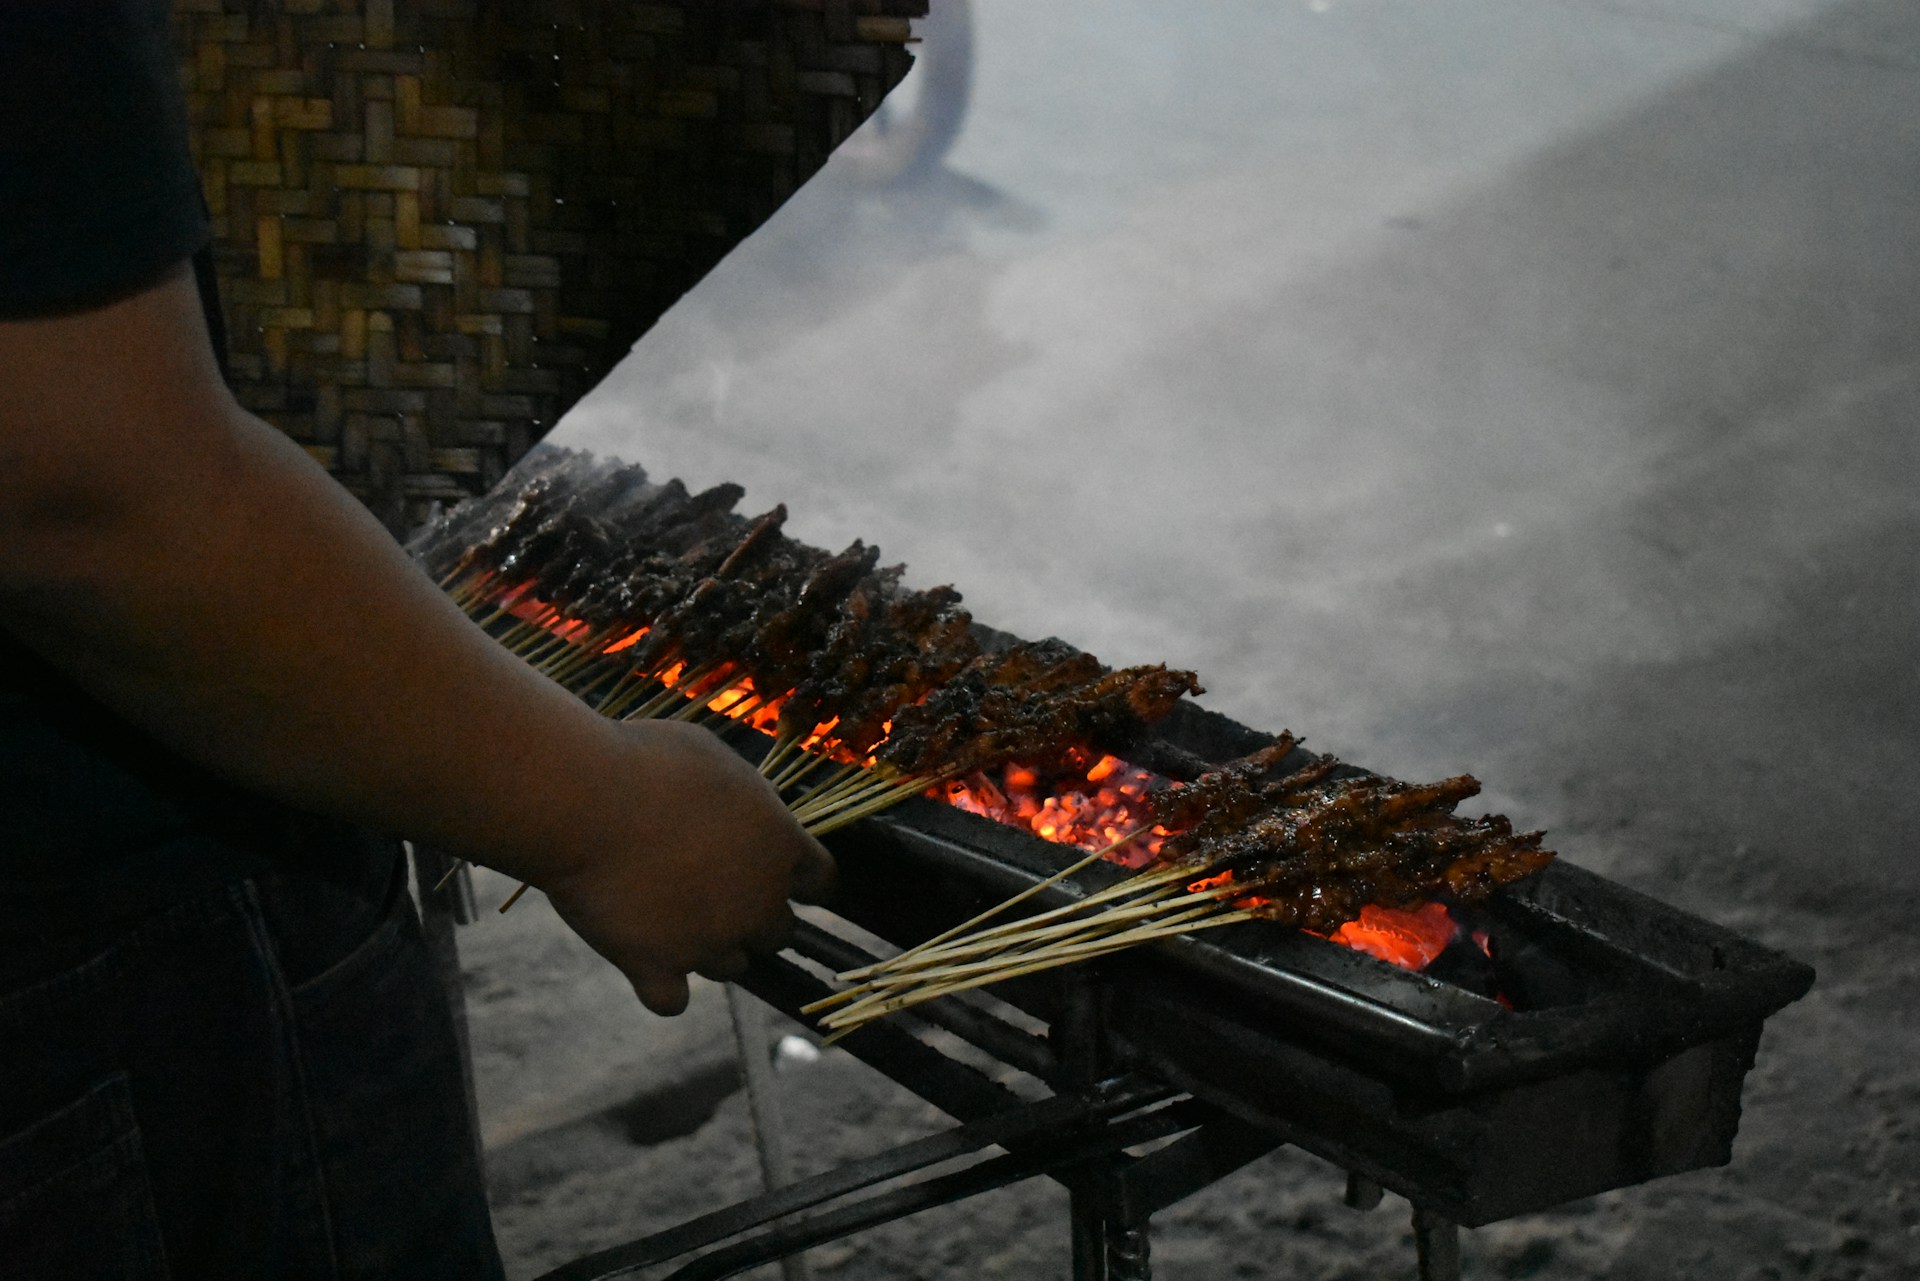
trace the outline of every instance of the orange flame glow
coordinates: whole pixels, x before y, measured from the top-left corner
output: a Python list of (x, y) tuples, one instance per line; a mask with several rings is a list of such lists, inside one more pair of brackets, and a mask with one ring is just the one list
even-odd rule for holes
[[(979, 771), (945, 785), (937, 793), (953, 806), (1029, 831), (1051, 842), (1091, 850), (1112, 844), (1147, 821), (1146, 795), (1166, 780), (1115, 757), (1086, 754), (1069, 758), (1072, 768), (1048, 776), (1026, 764), (1008, 764), (996, 780)], [(1443, 904), (1430, 902), (1408, 912), (1368, 905), (1357, 920), (1348, 922), (1330, 936), (1333, 941), (1409, 970), (1423, 970), (1450, 944), (1458, 928)], [(1173, 832), (1158, 825), (1105, 857), (1123, 866), (1136, 869), (1153, 861)], [(1188, 890), (1198, 892), (1232, 883), (1230, 871), (1189, 883)], [(1252, 895), (1231, 900), (1235, 908), (1256, 909), (1271, 900)]]
[[(1117, 845), (1105, 858), (1126, 868), (1140, 868), (1156, 860), (1173, 831), (1157, 825), (1141, 832), (1151, 816), (1145, 801), (1151, 791), (1169, 785), (1167, 780), (1113, 756), (1075, 750), (1060, 768), (1047, 771), (1015, 762), (1000, 768), (997, 779), (978, 771), (934, 789), (932, 794), (959, 808), (1032, 832), (1046, 841), (1091, 850)], [(1409, 912), (1369, 905), (1330, 936), (1333, 941), (1410, 970), (1424, 969), (1448, 947), (1458, 930), (1443, 904), (1428, 902)], [(771, 735), (777, 732), (784, 695), (763, 698), (733, 664), (725, 664), (681, 689), (688, 674), (686, 663), (677, 661), (653, 678), (711, 710)], [(533, 593), (532, 579), (490, 595), (491, 607), (561, 638), (579, 641), (591, 634), (588, 624), (560, 613)], [(838, 718), (817, 725), (799, 745), (802, 750), (850, 763), (855, 757), (833, 737)], [(605, 644), (600, 653), (617, 654), (637, 644), (651, 630), (644, 625)], [(1231, 871), (1192, 882), (1187, 888), (1195, 893), (1232, 882)], [(1269, 901), (1252, 895), (1232, 901), (1239, 908), (1255, 908)], [(1475, 932), (1474, 943), (1490, 954), (1485, 933)]]
[[(1198, 893), (1232, 884), (1235, 879), (1233, 871), (1229, 869), (1214, 876), (1206, 877), (1188, 884), (1185, 888), (1190, 893)], [(1248, 895), (1232, 900), (1232, 904), (1235, 908), (1250, 910), (1265, 906), (1273, 900), (1255, 895)]]
[[(1142, 827), (1149, 817), (1144, 801), (1156, 777), (1113, 756), (1071, 755), (1066, 771), (1045, 780), (1039, 771), (1024, 764), (1010, 764), (1001, 770), (998, 783), (979, 771), (944, 785), (942, 797), (955, 806), (1030, 831), (1047, 841), (1092, 850), (1115, 844)], [(1153, 861), (1171, 833), (1156, 826), (1106, 856), (1109, 861), (1136, 868)]]
[(1333, 940), (1410, 970), (1421, 970), (1433, 962), (1454, 939), (1457, 927), (1444, 905), (1429, 901), (1411, 912), (1370, 905), (1362, 908), (1359, 919), (1343, 924), (1332, 936)]

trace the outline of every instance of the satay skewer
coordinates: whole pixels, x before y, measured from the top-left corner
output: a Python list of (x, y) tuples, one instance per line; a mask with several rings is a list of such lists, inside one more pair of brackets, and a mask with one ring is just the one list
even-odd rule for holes
[(923, 954), (903, 964), (889, 964), (867, 982), (881, 986), (920, 981), (920, 974), (970, 958), (1016, 954), (1041, 946), (1095, 934), (1113, 932), (1118, 926), (1197, 907), (1226, 898), (1245, 896), (1236, 886), (1199, 891), (1165, 888), (1147, 893), (1119, 907), (1110, 908), (1092, 916), (1069, 919), (1031, 930), (1015, 932), (1001, 938), (965, 941), (949, 948)]
[[(802, 752), (799, 758), (770, 780), (777, 791), (784, 791), (798, 787), (811, 775), (823, 767), (836, 763), (829, 752)], [(817, 796), (827, 788), (840, 786), (865, 767), (857, 762), (839, 762), (839, 768), (825, 780), (817, 784), (808, 796)]]
[(855, 1018), (852, 1009), (842, 1011), (829, 1026), (832, 1030), (822, 1043), (828, 1046), (874, 1019), (941, 997), (1072, 963), (1078, 963), (1151, 942), (1253, 918), (1252, 912), (1230, 911), (1172, 924), (1161, 923), (1098, 942), (1031, 957), (1000, 969), (935, 983), (882, 999), (877, 998)]
[(690, 681), (700, 679), (706, 675), (705, 671), (693, 673), (681, 673), (671, 685), (664, 682), (665, 671), (655, 678), (664, 687), (639, 707), (621, 714), (619, 719), (628, 720), (655, 719), (676, 707), (686, 696), (683, 691)]
[[(1155, 905), (1151, 910), (1135, 909), (1098, 938), (1068, 937), (1042, 941), (1016, 950), (970, 959), (962, 959), (872, 985), (879, 1000), (890, 999), (887, 992), (942, 986), (952, 979), (991, 974), (1048, 957), (1067, 958), (1125, 939), (1141, 938), (1164, 927), (1189, 921), (1217, 909), (1215, 902)], [(868, 1002), (861, 1002), (821, 1021), (830, 1025), (844, 1020)], [(1145, 916), (1158, 915), (1158, 921), (1146, 921)]]
[(808, 1011), (829, 1008), (871, 994), (911, 990), (954, 974), (979, 972), (1014, 965), (1042, 955), (1066, 954), (1066, 950), (1108, 939), (1153, 921), (1162, 924), (1186, 921), (1220, 908), (1222, 899), (1237, 896), (1239, 891), (1212, 890), (1195, 893), (1170, 893), (1148, 896), (1148, 900), (1088, 917), (1062, 921), (1051, 926), (942, 953), (926, 953), (905, 966), (886, 969), (853, 988), (812, 1004)]
[(762, 776), (771, 779), (775, 770), (783, 765), (788, 754), (796, 749), (803, 736), (797, 731), (782, 729), (776, 733), (773, 742), (759, 764), (758, 771)]
[[(997, 940), (1010, 944), (1025, 932), (1068, 919), (1117, 899), (1129, 899), (1149, 894), (1181, 879), (1191, 880), (1194, 875), (1190, 869), (1158, 869), (1142, 873), (1069, 904), (997, 927), (976, 931), (965, 936), (967, 942)], [(901, 957), (840, 973), (835, 976), (840, 982), (876, 978)], [(802, 1008), (801, 1013), (813, 1013), (851, 999), (850, 990), (834, 994)], [(923, 958), (935, 952), (931, 939), (919, 957)], [(1013, 905), (1010, 900), (1001, 907)]]
[(704, 691), (689, 695), (689, 706), (675, 711), (664, 718), (670, 720), (692, 720), (707, 715), (721, 715), (725, 713), (712, 708), (712, 704), (726, 695), (738, 691), (743, 699), (752, 685), (751, 675), (742, 673), (738, 678), (710, 692)]
[(863, 792), (885, 787), (898, 780), (900, 776), (855, 763), (844, 765), (818, 787), (808, 792), (792, 805), (796, 815), (803, 819), (850, 803)]
[(876, 814), (955, 776), (954, 771), (908, 779), (869, 798), (852, 807), (808, 820), (803, 825), (809, 833), (817, 837), (823, 836), (859, 820)]
[(884, 961), (835, 976), (843, 981), (865, 978), (882, 970), (899, 969), (914, 958), (940, 949), (941, 945), (973, 930), (1023, 902), (1101, 861), (1150, 830), (1150, 825), (1137, 828), (1107, 845), (1087, 853), (1080, 859), (1043, 880), (977, 914), (971, 918)]

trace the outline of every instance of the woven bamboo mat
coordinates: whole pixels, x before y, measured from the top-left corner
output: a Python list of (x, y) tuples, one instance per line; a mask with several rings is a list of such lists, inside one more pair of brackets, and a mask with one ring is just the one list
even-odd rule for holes
[(398, 533), (420, 521), (433, 503), (483, 491), (614, 365), (663, 312), (812, 175), (909, 69), (908, 18), (925, 14), (925, 0), (173, 0), (198, 162), (214, 221), (234, 384), (243, 403), (303, 444)]

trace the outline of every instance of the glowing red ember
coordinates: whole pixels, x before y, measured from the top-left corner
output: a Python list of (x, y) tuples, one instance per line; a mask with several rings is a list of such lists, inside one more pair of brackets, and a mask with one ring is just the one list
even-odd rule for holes
[[(1145, 798), (1157, 777), (1114, 757), (1073, 752), (1064, 771), (1045, 776), (1030, 767), (1013, 763), (1001, 770), (998, 782), (978, 772), (947, 784), (939, 793), (951, 805), (1030, 831), (1048, 841), (1089, 850), (1110, 846), (1147, 823)], [(1155, 859), (1170, 832), (1156, 826), (1107, 856), (1108, 860), (1135, 869)]]
[(1357, 920), (1344, 923), (1332, 936), (1334, 941), (1410, 970), (1422, 970), (1436, 959), (1453, 940), (1457, 927), (1443, 904), (1429, 902), (1410, 912), (1371, 905), (1363, 907)]
[[(1000, 770), (998, 780), (978, 772), (940, 787), (935, 793), (952, 805), (1031, 832), (1051, 842), (1092, 850), (1115, 842), (1147, 821), (1146, 795), (1165, 780), (1114, 757), (1082, 753), (1070, 759), (1066, 768), (1046, 774), (1017, 763)], [(1408, 911), (1369, 906), (1331, 935), (1333, 941), (1415, 972), (1426, 967), (1443, 952), (1456, 934), (1456, 925), (1443, 904), (1430, 902)], [(1152, 862), (1172, 832), (1157, 826), (1106, 857), (1111, 861), (1134, 869)], [(1230, 873), (1189, 885), (1195, 891), (1225, 883)], [(1253, 895), (1234, 902), (1235, 907), (1256, 908), (1266, 901)]]

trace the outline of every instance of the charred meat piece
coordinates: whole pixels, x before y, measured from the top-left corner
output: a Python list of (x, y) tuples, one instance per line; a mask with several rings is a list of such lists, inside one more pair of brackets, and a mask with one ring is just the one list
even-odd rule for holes
[[(443, 579), (472, 567), (481, 546), (491, 543), (536, 489), (549, 499), (555, 494), (573, 491), (600, 467), (590, 455), (549, 446), (538, 446), (520, 461), (490, 493), (465, 501), (431, 522), (410, 541), (408, 549), (433, 578)], [(638, 473), (639, 467), (618, 469)]]
[(1226, 872), (1247, 897), (1235, 900), (1267, 919), (1325, 933), (1354, 918), (1365, 904), (1402, 908), (1446, 893), (1459, 900), (1477, 899), (1544, 866), (1553, 855), (1540, 849), (1541, 834), (1514, 835), (1504, 817), (1466, 819), (1451, 813), (1457, 802), (1478, 793), (1478, 782), (1465, 775), (1422, 786), (1366, 776), (1324, 782), (1295, 794), (1243, 824), (1225, 828), (1216, 823), (1202, 823), (1213, 834), (1196, 840), (1190, 831), (1166, 843), (1161, 861), (1216, 876)]
[(933, 689), (924, 699), (902, 709), (878, 755), (889, 766), (904, 773), (930, 775), (969, 771), (1015, 759), (1037, 764), (1053, 762), (1076, 748), (1119, 749), (1136, 739), (1147, 723), (1142, 716), (1164, 717), (1180, 694), (1197, 689), (1191, 673), (1173, 673), (1160, 666), (1105, 672), (1094, 658), (1053, 640), (1015, 646), (1002, 655), (984, 657)]
[(1156, 825), (1183, 835), (1199, 832), (1210, 823), (1222, 828), (1243, 824), (1276, 802), (1263, 779), (1299, 742), (1290, 731), (1284, 731), (1272, 744), (1200, 775), (1191, 782), (1155, 792), (1148, 799), (1148, 813)]

